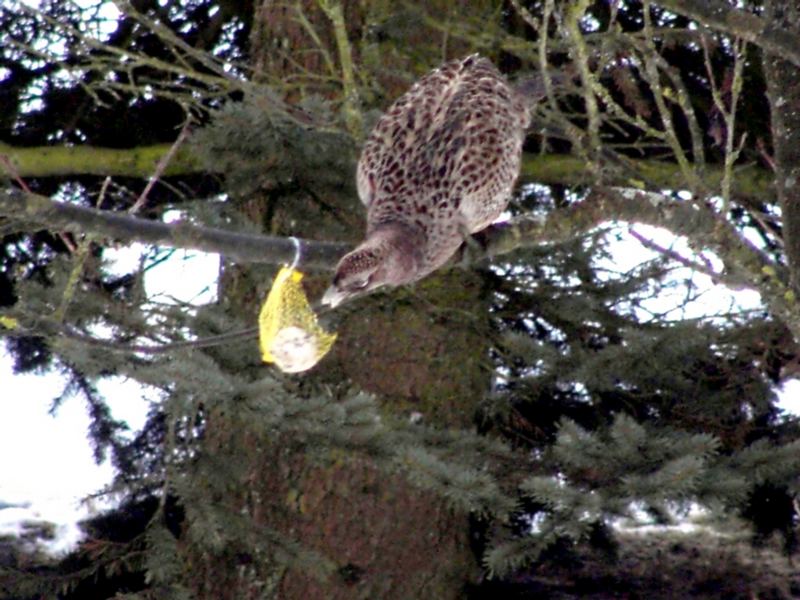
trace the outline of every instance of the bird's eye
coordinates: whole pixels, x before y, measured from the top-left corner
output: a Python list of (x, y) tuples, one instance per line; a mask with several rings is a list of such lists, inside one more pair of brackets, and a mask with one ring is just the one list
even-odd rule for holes
[(362, 279), (358, 279), (353, 281), (351, 285), (352, 289), (361, 289), (365, 288), (368, 284), (369, 282), (369, 278), (366, 278)]

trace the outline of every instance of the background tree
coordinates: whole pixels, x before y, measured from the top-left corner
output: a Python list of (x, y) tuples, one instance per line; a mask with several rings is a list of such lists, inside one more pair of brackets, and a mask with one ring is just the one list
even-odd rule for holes
[[(795, 594), (790, 573), (765, 552), (758, 581), (740, 581), (743, 557), (734, 553), (720, 570), (687, 569), (681, 546), (668, 546), (667, 583), (647, 569), (648, 549), (611, 528), (622, 518), (669, 523), (693, 505), (703, 506), (716, 527), (730, 535), (748, 521), (753, 541), (766, 542), (777, 532), (787, 553), (796, 547), (798, 422), (776, 408), (775, 387), (797, 373), (798, 308), (795, 181), (800, 80), (795, 3), (776, 0), (740, 10), (718, 2), (359, 2), (324, 0), (273, 2), (141, 2), (90, 5), (52, 2), (35, 9), (16, 4), (0, 10), (1, 138), (8, 181), (0, 197), (2, 326), (19, 372), (59, 370), (70, 378), (63, 395), (81, 394), (91, 408), (96, 455), (111, 452), (119, 473), (113, 488), (127, 498), (120, 509), (87, 525), (90, 539), (62, 564), (31, 567), (12, 555), (0, 578), (8, 597), (35, 597), (59, 591), (81, 597), (269, 597), (474, 598), (499, 592), (519, 595), (637, 592), (647, 595)], [(510, 222), (480, 235), (484, 253), (467, 253), (468, 269), (446, 269), (412, 288), (375, 295), (325, 316), (340, 334), (333, 352), (310, 374), (289, 377), (261, 364), (254, 340), (241, 335), (209, 343), (183, 343), (250, 328), (277, 265), (291, 259), (291, 235), (303, 238), (310, 296), (321, 294), (336, 259), (362, 233), (363, 219), (352, 181), (360, 142), (381, 109), (442, 59), (481, 51), (522, 83), (538, 70), (548, 97), (537, 105), (519, 190), (510, 207)], [(114, 242), (135, 240), (222, 252), (218, 301), (198, 307), (148, 299), (142, 283), (148, 265), (162, 250), (125, 276), (111, 276), (102, 261)], [(128, 442), (95, 387), (99, 377), (124, 375), (162, 393), (142, 432)], [(721, 286), (758, 291), (763, 307), (723, 306), (698, 318), (703, 276)], [(628, 269), (616, 269), (608, 253), (621, 224), (655, 257)], [(668, 247), (639, 223), (664, 228), (685, 242)], [(179, 210), (187, 224), (159, 224), (168, 210)], [(698, 539), (699, 550), (719, 554), (712, 540)]]

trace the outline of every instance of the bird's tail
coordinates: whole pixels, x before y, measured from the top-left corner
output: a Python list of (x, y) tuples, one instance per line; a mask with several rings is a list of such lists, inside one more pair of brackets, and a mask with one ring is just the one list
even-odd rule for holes
[[(544, 78), (540, 72), (535, 74), (523, 76), (515, 81), (512, 85), (516, 92), (525, 98), (532, 102), (537, 102), (546, 97), (546, 90)], [(549, 77), (552, 87), (557, 89), (564, 86), (573, 79), (573, 75), (568, 73), (560, 72), (555, 73), (549, 73)]]

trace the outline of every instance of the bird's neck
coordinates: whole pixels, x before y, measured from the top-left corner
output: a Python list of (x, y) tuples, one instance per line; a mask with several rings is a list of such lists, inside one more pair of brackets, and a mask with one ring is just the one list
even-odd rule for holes
[(404, 223), (396, 222), (388, 222), (377, 225), (370, 230), (365, 243), (379, 249), (384, 258), (383, 262), (388, 276), (387, 285), (403, 285), (416, 280), (423, 257), (423, 251), (425, 243), (425, 235), (420, 229)]

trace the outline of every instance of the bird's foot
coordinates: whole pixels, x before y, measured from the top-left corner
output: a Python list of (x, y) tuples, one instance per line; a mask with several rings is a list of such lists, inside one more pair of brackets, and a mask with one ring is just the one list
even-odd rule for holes
[(457, 265), (463, 269), (470, 269), (478, 261), (485, 257), (486, 251), (486, 247), (480, 232), (474, 235), (470, 234), (465, 227), (462, 231), (463, 242), (458, 251)]

